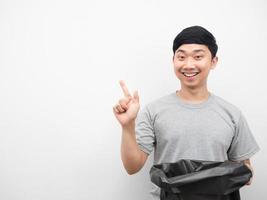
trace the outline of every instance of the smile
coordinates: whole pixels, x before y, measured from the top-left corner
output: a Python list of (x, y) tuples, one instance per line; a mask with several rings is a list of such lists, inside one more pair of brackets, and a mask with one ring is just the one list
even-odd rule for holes
[(184, 76), (189, 77), (193, 77), (200, 73), (201, 72), (196, 72), (194, 73), (182, 73)]

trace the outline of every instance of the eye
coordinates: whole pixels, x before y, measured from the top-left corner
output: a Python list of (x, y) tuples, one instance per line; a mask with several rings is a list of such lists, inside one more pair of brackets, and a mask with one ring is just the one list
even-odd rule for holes
[(201, 60), (203, 57), (203, 55), (196, 55), (195, 58), (197, 60)]
[(185, 56), (181, 55), (179, 55), (177, 56), (178, 60), (180, 60), (181, 61), (185, 59)]

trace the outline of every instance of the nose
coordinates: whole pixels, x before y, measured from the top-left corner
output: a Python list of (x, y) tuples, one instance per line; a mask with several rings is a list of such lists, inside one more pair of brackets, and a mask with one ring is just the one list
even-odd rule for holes
[(195, 67), (195, 63), (193, 59), (189, 57), (189, 58), (186, 59), (185, 63), (183, 68), (186, 69), (190, 70), (188, 69), (194, 69)]

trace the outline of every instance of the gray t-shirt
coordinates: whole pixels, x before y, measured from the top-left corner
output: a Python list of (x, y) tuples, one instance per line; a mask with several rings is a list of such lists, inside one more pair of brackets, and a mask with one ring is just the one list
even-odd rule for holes
[[(189, 159), (213, 161), (226, 161), (224, 160), (241, 161), (249, 158), (260, 149), (252, 134), (245, 118), (239, 109), (235, 106), (221, 98), (211, 93), (209, 97), (206, 101), (199, 104), (194, 104), (186, 103), (173, 92), (170, 94), (153, 101), (140, 110), (136, 120), (136, 125), (135, 129), (137, 142), (141, 150), (149, 154), (154, 150), (154, 164), (171, 162), (175, 162), (180, 159)], [(152, 188), (151, 194), (153, 199), (159, 200), (160, 189), (152, 183)]]

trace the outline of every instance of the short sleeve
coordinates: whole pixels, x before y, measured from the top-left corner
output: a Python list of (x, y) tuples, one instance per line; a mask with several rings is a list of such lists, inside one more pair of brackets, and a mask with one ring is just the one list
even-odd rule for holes
[(136, 140), (138, 144), (140, 149), (149, 155), (153, 150), (154, 149), (155, 137), (153, 125), (150, 113), (147, 107), (144, 107), (138, 114), (137, 118), (136, 119), (135, 131), (136, 135)]
[(248, 159), (253, 155), (260, 150), (259, 146), (256, 141), (253, 135), (245, 118), (241, 112), (240, 115), (235, 131), (234, 138), (233, 136), (232, 142), (229, 149), (228, 150), (228, 159), (234, 161), (240, 161)]

